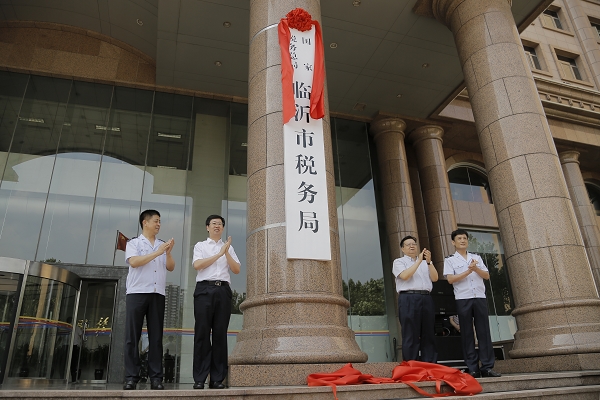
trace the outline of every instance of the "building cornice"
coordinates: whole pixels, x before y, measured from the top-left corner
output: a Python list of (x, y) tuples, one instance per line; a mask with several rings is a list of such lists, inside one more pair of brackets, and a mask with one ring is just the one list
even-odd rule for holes
[(590, 125), (597, 127), (600, 126), (600, 92), (537, 77), (534, 78), (542, 104), (548, 116), (563, 120)]

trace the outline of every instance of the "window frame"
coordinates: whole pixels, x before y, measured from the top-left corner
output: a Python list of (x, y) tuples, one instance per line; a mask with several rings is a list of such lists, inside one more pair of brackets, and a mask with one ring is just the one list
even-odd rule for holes
[[(561, 8), (551, 5), (542, 12), (539, 17), (542, 27), (571, 36), (574, 36), (573, 31), (570, 26), (568, 18), (564, 14)], [(549, 13), (554, 13), (555, 16), (547, 14)], [(558, 20), (558, 24), (556, 23)]]
[[(590, 82), (589, 78), (591, 75), (587, 67), (580, 54), (574, 53), (568, 50), (554, 46), (550, 46), (552, 50), (554, 60), (561, 80), (590, 87), (594, 87), (593, 83)], [(580, 74), (581, 80), (565, 72), (564, 68), (568, 68), (569, 68), (572, 73), (572, 66), (575, 66)], [(569, 59), (571, 59), (575, 65), (569, 63), (568, 67), (567, 66), (567, 61), (558, 59), (559, 57)]]
[[(486, 170), (483, 166), (476, 164), (472, 162), (458, 162), (447, 169), (446, 174), (448, 175), (452, 170), (460, 168), (469, 168), (473, 169), (486, 177), (488, 185), (485, 189), (488, 197), (490, 202), (482, 202), (482, 204), (489, 204), (493, 205), (494, 201), (491, 190), (491, 185), (489, 180), (489, 176)], [(461, 199), (456, 199), (452, 198), (452, 200), (459, 200)], [(451, 183), (449, 177), (449, 185)]]

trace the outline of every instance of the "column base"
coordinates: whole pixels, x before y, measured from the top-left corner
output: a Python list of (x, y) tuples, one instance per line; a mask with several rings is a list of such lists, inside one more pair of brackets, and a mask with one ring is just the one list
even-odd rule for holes
[(496, 361), (494, 369), (500, 373), (507, 374), (542, 372), (571, 371), (596, 370), (600, 369), (600, 352), (596, 353), (575, 354), (524, 358), (503, 360)]
[[(292, 364), (230, 365), (228, 381), (231, 387), (249, 387), (272, 386), (301, 386), (307, 384), (307, 375), (314, 373), (328, 373), (333, 372), (343, 367), (345, 363), (316, 363), (314, 364)], [(381, 377), (391, 377), (393, 368), (399, 364), (395, 362), (384, 362), (380, 363), (356, 363), (352, 366), (365, 374), (369, 374)]]

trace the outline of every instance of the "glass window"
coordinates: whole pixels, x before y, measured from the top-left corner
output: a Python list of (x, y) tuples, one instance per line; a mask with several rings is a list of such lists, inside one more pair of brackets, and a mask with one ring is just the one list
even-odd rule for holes
[[(166, 241), (173, 238), (176, 244), (171, 253), (180, 272), (192, 264), (187, 257), (189, 244), (184, 241), (185, 214), (189, 204), (189, 200), (186, 196), (186, 172), (188, 163), (193, 97), (156, 92), (154, 100), (154, 107), (148, 141), (147, 165), (144, 173), (142, 201), (141, 210), (154, 209), (161, 213), (161, 225), (159, 238)], [(176, 286), (178, 291), (182, 280), (182, 275), (175, 273), (167, 273), (167, 282)]]
[(590, 21), (592, 27), (596, 33), (598, 37), (599, 40), (600, 38), (600, 23), (598, 23)]
[(514, 319), (511, 315), (514, 305), (511, 290), (508, 272), (506, 265), (502, 243), (499, 233), (495, 232), (475, 231), (467, 228), (469, 235), (469, 246), (468, 251), (480, 255), (489, 271), (490, 275), (490, 279), (485, 281), (488, 306), (490, 317), (490, 327), (493, 341), (512, 340), (516, 331), (516, 324)]
[(590, 183), (585, 183), (585, 186), (588, 192), (589, 197), (592, 205), (595, 211), (597, 216), (600, 216), (600, 186)]
[(542, 17), (546, 22), (549, 25), (558, 29), (563, 29), (562, 24), (557, 11), (555, 11), (547, 9), (543, 12)]
[(483, 172), (475, 168), (467, 166), (462, 166), (451, 169), (448, 173), (452, 198), (456, 200), (487, 203), (491, 204), (492, 202), (491, 194), (487, 177)]
[(564, 56), (558, 55), (557, 56), (559, 67), (565, 78), (570, 79), (582, 80), (582, 77), (580, 73), (575, 59)]
[(332, 138), (334, 155), (336, 187), (336, 195), (344, 296), (350, 301), (349, 316), (349, 326), (354, 330), (356, 339), (361, 349), (369, 355), (369, 362), (377, 362), (392, 361), (394, 354), (391, 346), (386, 307), (386, 293), (384, 289), (384, 278), (375, 195), (369, 150), (367, 129), (364, 123), (334, 118), (332, 122)]
[(56, 160), (52, 170), (52, 175), (36, 259), (41, 260), (55, 259), (70, 263), (85, 263), (90, 234), (94, 201), (98, 183), (102, 150), (106, 139), (114, 135), (121, 135), (120, 127), (113, 125), (109, 119), (109, 113), (113, 91), (112, 86), (83, 82), (73, 81), (65, 118), (57, 123), (62, 125), (58, 142)]
[(8, 377), (59, 379), (67, 379), (66, 371), (68, 351), (71, 342), (72, 322), (72, 316), (74, 312), (77, 289), (63, 283), (44, 278), (29, 276), (26, 281), (23, 299), (9, 373)]
[(100, 172), (93, 214), (92, 227), (87, 254), (86, 263), (98, 265), (118, 265), (125, 266), (124, 253), (115, 251), (115, 241), (118, 230), (129, 238), (137, 236), (139, 227), (138, 219), (140, 211), (141, 192), (144, 179), (144, 170), (154, 92), (130, 88), (115, 87), (110, 116), (110, 126), (120, 129), (111, 131), (107, 134), (101, 158)]
[[(5, 100), (5, 108), (8, 118), (0, 123), (9, 130), (14, 129), (13, 137), (9, 148), (5, 147), (1, 149), (6, 155), (6, 164), (0, 189), (0, 254), (7, 257), (35, 260), (41, 226), (44, 215), (52, 173), (55, 166), (56, 153), (61, 133), (66, 126), (66, 110), (72, 81), (31, 75), (19, 114), (19, 118), (12, 121), (16, 126), (12, 129), (10, 114), (15, 112), (16, 105), (21, 100), (11, 99)], [(47, 257), (59, 258), (60, 254), (54, 254)], [(69, 245), (65, 240), (64, 245), (65, 250)], [(13, 87), (12, 94), (19, 91)], [(16, 77), (15, 82), (22, 80)]]
[(532, 47), (527, 46), (523, 46), (525, 52), (526, 58), (527, 58), (531, 68), (540, 70), (542, 69), (535, 49)]

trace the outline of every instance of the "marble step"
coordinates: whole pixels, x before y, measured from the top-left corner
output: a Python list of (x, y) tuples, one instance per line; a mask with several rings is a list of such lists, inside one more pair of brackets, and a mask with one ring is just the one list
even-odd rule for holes
[[(27, 389), (4, 385), (0, 390), (0, 399), (54, 400), (61, 399), (111, 400), (116, 399), (175, 399), (184, 400), (191, 399), (264, 400), (333, 400), (332, 390), (328, 387), (282, 386), (231, 388), (223, 390), (193, 390), (190, 384), (166, 384), (166, 391), (152, 391), (144, 384), (140, 384), (136, 391), (124, 391), (120, 389), (121, 385), (110, 384), (89, 386), (83, 385), (52, 385)], [(483, 399), (590, 399), (598, 400), (600, 396), (600, 370), (588, 371), (520, 374), (506, 375), (500, 378), (486, 378), (478, 379), (485, 391), (475, 397)], [(424, 399), (411, 388), (403, 384), (373, 385), (340, 386), (337, 390), (339, 400), (369, 400)], [(425, 382), (417, 385), (433, 394), (435, 383)], [(452, 396), (451, 399), (473, 399), (473, 396)]]

